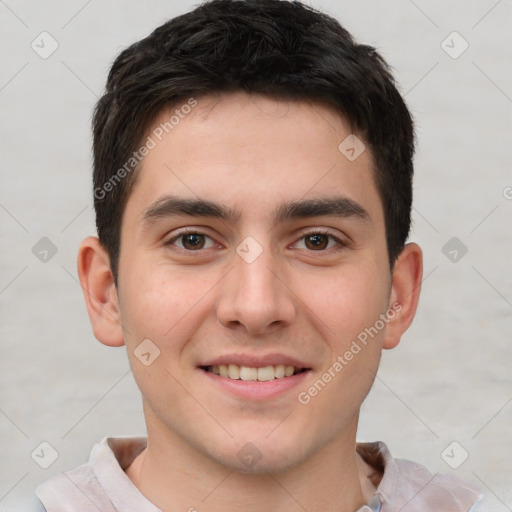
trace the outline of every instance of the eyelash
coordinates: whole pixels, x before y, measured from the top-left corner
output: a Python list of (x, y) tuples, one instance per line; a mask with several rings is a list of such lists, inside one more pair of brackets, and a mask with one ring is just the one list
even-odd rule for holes
[[(300, 233), (300, 238), (294, 244), (301, 240), (302, 240), (309, 236), (316, 235), (323, 235), (336, 242), (338, 246), (316, 251), (314, 250), (308, 250), (308, 252), (337, 252), (349, 246), (349, 243), (341, 240), (337, 237), (325, 230), (318, 229), (314, 230), (307, 230)], [(212, 240), (213, 241), (212, 237), (198, 230), (190, 229), (186, 229), (176, 234), (163, 245), (168, 246), (176, 247), (177, 250), (189, 253), (199, 253), (207, 249), (191, 250), (174, 246), (175, 242), (184, 236), (192, 234), (204, 236)]]

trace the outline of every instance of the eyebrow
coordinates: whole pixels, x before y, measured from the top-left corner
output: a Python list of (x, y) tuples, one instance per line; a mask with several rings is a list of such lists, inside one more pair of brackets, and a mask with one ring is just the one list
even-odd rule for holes
[(150, 224), (162, 218), (177, 216), (212, 217), (235, 222), (240, 215), (233, 209), (211, 201), (200, 199), (189, 199), (172, 196), (164, 196), (151, 205), (144, 213), (142, 220), (143, 224)]
[[(281, 223), (290, 220), (323, 216), (333, 216), (343, 218), (355, 218), (370, 222), (370, 214), (358, 203), (351, 199), (344, 196), (334, 196), (332, 197), (320, 198), (286, 202), (278, 206), (274, 213), (274, 222)], [(211, 217), (234, 222), (242, 215), (233, 208), (228, 208), (221, 204), (206, 200), (181, 198), (167, 195), (159, 199), (146, 210), (142, 218), (142, 223), (148, 225), (160, 219), (175, 216)]]
[(336, 196), (332, 197), (287, 202), (281, 205), (276, 209), (275, 222), (283, 222), (290, 219), (308, 218), (320, 216), (333, 216), (343, 218), (355, 217), (365, 221), (370, 221), (370, 216), (367, 211), (357, 202), (344, 196)]

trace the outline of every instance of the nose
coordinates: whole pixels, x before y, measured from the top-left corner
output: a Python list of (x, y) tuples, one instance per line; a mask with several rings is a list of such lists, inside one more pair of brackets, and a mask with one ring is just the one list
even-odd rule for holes
[(220, 299), (217, 303), (217, 317), (220, 323), (227, 328), (245, 330), (246, 334), (254, 336), (265, 336), (280, 328), (292, 324), (297, 314), (296, 299), (292, 290), (287, 286), (283, 268), (274, 260), (270, 249), (265, 249), (255, 261), (248, 262), (238, 254), (234, 254), (233, 264), (234, 266), (223, 281), (220, 288)]

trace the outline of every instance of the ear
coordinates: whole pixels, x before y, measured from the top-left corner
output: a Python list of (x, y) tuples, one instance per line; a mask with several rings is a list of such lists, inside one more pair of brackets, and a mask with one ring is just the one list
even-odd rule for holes
[(107, 253), (96, 237), (88, 237), (80, 245), (77, 264), (79, 277), (85, 300), (87, 309), (95, 337), (102, 343), (109, 346), (120, 346), (124, 344), (123, 330), (120, 321), (119, 302), (116, 288), (110, 266), (110, 261)]
[[(412, 322), (416, 312), (419, 299), (423, 272), (422, 252), (420, 247), (416, 243), (411, 243), (406, 245), (396, 260), (393, 271), (392, 282), (388, 313), (389, 321), (387, 325), (383, 344), (383, 348), (388, 349), (396, 347), (400, 341), (402, 335), (408, 328)], [(394, 312), (394, 316), (391, 316), (390, 312)]]

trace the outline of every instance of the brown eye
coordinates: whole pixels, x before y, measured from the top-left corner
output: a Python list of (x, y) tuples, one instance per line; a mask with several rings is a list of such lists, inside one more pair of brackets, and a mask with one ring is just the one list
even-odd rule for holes
[(329, 242), (329, 236), (323, 234), (317, 233), (315, 234), (310, 234), (305, 237), (305, 244), (308, 249), (315, 250), (323, 250), (328, 246)]
[(196, 233), (189, 233), (180, 237), (183, 248), (187, 249), (192, 250), (202, 249), (205, 244), (205, 235), (200, 234)]
[(182, 231), (166, 242), (165, 245), (172, 248), (177, 248), (182, 251), (191, 252), (196, 252), (200, 253), (204, 250), (213, 249), (211, 248), (219, 247), (211, 237), (203, 233), (190, 230), (191, 231)]

